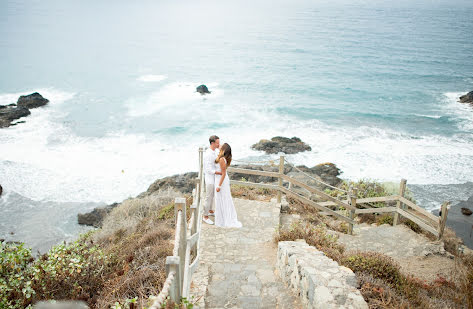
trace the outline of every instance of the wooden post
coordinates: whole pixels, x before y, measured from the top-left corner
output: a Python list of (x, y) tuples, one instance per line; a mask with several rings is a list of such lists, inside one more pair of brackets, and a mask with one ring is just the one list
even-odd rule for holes
[[(279, 172), (280, 176), (278, 178), (278, 186), (281, 187), (283, 183), (281, 175), (284, 174), (284, 153), (280, 152), (279, 154), (280, 158), (279, 167)], [(277, 195), (277, 203), (281, 203), (281, 195), (282, 195), (281, 191), (278, 190)]]
[(170, 297), (173, 302), (178, 303), (180, 302), (181, 296), (180, 283), (181, 281), (179, 275), (180, 275), (179, 271), (180, 259), (179, 257), (170, 256), (166, 256), (166, 276), (168, 276), (171, 271), (175, 271), (175, 275), (174, 280), (170, 288)]
[[(399, 192), (399, 196), (404, 197), (406, 186), (407, 179), (401, 179)], [(394, 213), (393, 226), (395, 226), (398, 224), (399, 220), (399, 216), (400, 216), (398, 212), (396, 212)], [(402, 202), (398, 200), (397, 205), (397, 209), (405, 208), (404, 207)]]
[[(351, 205), (356, 208), (357, 190), (356, 188), (351, 188), (349, 195)], [(348, 230), (348, 234), (351, 235), (353, 234), (353, 224), (349, 223)], [(355, 210), (349, 210), (349, 218), (353, 220), (355, 215)]]
[(450, 203), (448, 202), (444, 202), (441, 207), (441, 215), (439, 219), (439, 223), (438, 232), (439, 236), (438, 237), (440, 240), (443, 236), (444, 232), (447, 219), (447, 218), (449, 207), (448, 207)]
[(180, 229), (180, 234), (179, 247), (178, 254), (180, 259), (179, 268), (179, 281), (180, 291), (182, 291), (184, 274), (185, 260), (187, 240), (187, 230), (186, 207), (186, 198), (175, 198), (175, 207), (177, 210), (182, 212), (182, 217)]
[(199, 219), (201, 211), (201, 193), (203, 192), (202, 188), (204, 185), (203, 181), (204, 177), (203, 172), (203, 149), (201, 146), (199, 149), (199, 165), (198, 182), (196, 185), (196, 195), (194, 195), (194, 203), (193, 203), (195, 207), (194, 214), (194, 221), (192, 227), (191, 235), (192, 235), (196, 232), (197, 228), (197, 224), (199, 223)]
[(204, 179), (203, 174), (203, 149), (201, 146), (199, 149), (199, 164), (198, 181), (198, 185), (196, 186), (197, 192), (197, 209), (200, 210), (201, 195), (202, 189), (204, 185), (203, 180)]

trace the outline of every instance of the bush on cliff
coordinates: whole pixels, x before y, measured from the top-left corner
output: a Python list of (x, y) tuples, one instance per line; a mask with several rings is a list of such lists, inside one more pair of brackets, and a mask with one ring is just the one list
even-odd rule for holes
[[(83, 236), (73, 243), (56, 245), (47, 253), (35, 260), (30, 251), (21, 244), (9, 244), (2, 242), (0, 246), (0, 308), (26, 308), (40, 300), (62, 299), (83, 300), (92, 308), (108, 308), (113, 305), (126, 306), (127, 300), (136, 299), (136, 305), (140, 308), (149, 306), (149, 296), (158, 295), (166, 278), (165, 267), (165, 258), (172, 254), (174, 232), (173, 209), (173, 199), (183, 194), (168, 190), (142, 199), (131, 199), (114, 209), (104, 223), (103, 228)], [(187, 198), (187, 208), (193, 201)]]
[(62, 244), (53, 247), (48, 253), (41, 256), (36, 260), (32, 257), (30, 249), (26, 249), (23, 244), (10, 244), (2, 243), (0, 249), (1, 272), (0, 285), (0, 308), (25, 308), (40, 300), (53, 299), (59, 300), (64, 299), (75, 299), (86, 300), (91, 299), (93, 303), (97, 296), (98, 291), (104, 284), (110, 271), (116, 263), (113, 254), (105, 254), (99, 247), (87, 242), (83, 238), (68, 245)]

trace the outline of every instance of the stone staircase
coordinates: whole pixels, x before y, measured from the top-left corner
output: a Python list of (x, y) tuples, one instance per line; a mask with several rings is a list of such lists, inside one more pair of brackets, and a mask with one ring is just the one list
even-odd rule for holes
[(291, 292), (281, 280), (277, 273), (277, 244), (273, 241), (279, 226), (280, 205), (274, 202), (268, 202), (234, 199), (239, 219), (243, 225), (241, 229), (229, 228), (229, 229), (217, 227), (203, 223), (200, 243), (201, 261), (197, 270), (193, 277), (191, 288), (191, 295), (199, 308), (302, 308), (299, 298)]
[(358, 290), (356, 277), (350, 269), (340, 266), (315, 248), (309, 246), (304, 242), (279, 242), (279, 249), (274, 239), (280, 224), (280, 205), (274, 201), (270, 202), (234, 199), (239, 219), (243, 223), (243, 228), (221, 228), (203, 223), (200, 242), (200, 264), (193, 276), (191, 287), (191, 301), (199, 308), (296, 308), (369, 308)]

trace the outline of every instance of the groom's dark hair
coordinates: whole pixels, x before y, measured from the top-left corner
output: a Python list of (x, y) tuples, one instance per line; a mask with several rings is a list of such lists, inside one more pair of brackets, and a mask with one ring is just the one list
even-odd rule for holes
[(219, 140), (219, 137), (215, 135), (213, 135), (209, 137), (209, 140), (210, 144), (214, 143), (218, 138)]

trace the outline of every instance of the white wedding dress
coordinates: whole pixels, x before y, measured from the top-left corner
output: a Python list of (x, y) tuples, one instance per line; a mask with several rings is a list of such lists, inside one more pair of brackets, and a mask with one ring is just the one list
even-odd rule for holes
[[(215, 192), (215, 225), (221, 227), (231, 227), (238, 228), (242, 227), (242, 223), (238, 220), (237, 215), (234, 204), (232, 199), (230, 185), (230, 181), (227, 173), (221, 186), (220, 192)], [(215, 188), (220, 183), (221, 175), (215, 175)], [(221, 172), (220, 166), (217, 162), (216, 167), (217, 171)]]

